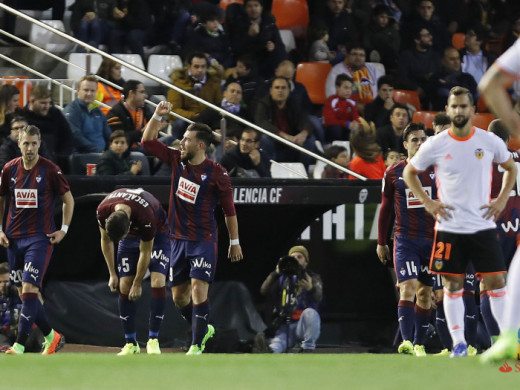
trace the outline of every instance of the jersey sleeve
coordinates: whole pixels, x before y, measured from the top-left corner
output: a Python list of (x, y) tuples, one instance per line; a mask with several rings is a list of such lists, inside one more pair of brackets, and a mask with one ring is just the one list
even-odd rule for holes
[(217, 166), (220, 171), (216, 182), (217, 186), (218, 196), (221, 203), (224, 214), (227, 217), (236, 215), (236, 211), (234, 206), (233, 197), (233, 193), (231, 185), (231, 180), (226, 170), (222, 166), (218, 165)]
[(9, 186), (10, 176), (9, 169), (3, 169), (0, 176), (0, 196), (4, 196), (8, 194), (9, 190)]
[(500, 68), (502, 70), (507, 73), (516, 78), (520, 78), (520, 40), (517, 40), (513, 46), (512, 46), (497, 59), (496, 62)]
[(412, 157), (409, 163), (413, 169), (418, 172), (423, 172), (435, 163), (434, 158), (433, 160), (435, 146), (433, 142), (434, 137), (429, 137), (426, 141), (420, 148), (418, 152)]
[(70, 187), (67, 181), (60, 168), (56, 166), (54, 166), (54, 173), (53, 175), (55, 188), (57, 192), (61, 196), (70, 191)]
[(495, 147), (495, 153), (494, 160), (492, 160), (498, 164), (503, 164), (507, 162), (508, 160), (512, 158), (511, 152), (508, 150), (506, 144), (499, 137), (492, 133), (488, 133), (491, 137), (493, 140)]
[(161, 142), (157, 140), (152, 140), (148, 141), (143, 141), (142, 144), (145, 150), (146, 150), (158, 158), (172, 167), (174, 167), (176, 164), (175, 154), (181, 152), (175, 152), (175, 150), (167, 146)]
[(390, 228), (395, 215), (393, 207), (394, 187), (392, 179), (394, 175), (390, 168), (386, 170), (386, 171), (384, 176), (382, 180), (382, 199), (378, 222), (378, 245), (387, 245), (387, 239)]

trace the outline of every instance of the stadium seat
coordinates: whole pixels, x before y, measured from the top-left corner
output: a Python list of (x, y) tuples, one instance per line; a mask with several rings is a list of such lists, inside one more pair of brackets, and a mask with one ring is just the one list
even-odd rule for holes
[(508, 148), (515, 150), (520, 150), (520, 138), (516, 136), (512, 135), (508, 143)]
[[(87, 59), (90, 58), (90, 74), (95, 74), (99, 68), (102, 62), (102, 55), (95, 53), (70, 53), (69, 58), (69, 62), (82, 68), (86, 70), (87, 66)], [(69, 64), (67, 67), (67, 79), (77, 80), (76, 81), (86, 75), (86, 71), (81, 70), (76, 67)]]
[(2, 85), (7, 84), (12, 84), (20, 91), (19, 106), (22, 109), (28, 102), (30, 97), (30, 93), (32, 89), (32, 85), (31, 81), (28, 81), (29, 77), (25, 76), (3, 76), (1, 83)]
[[(127, 81), (131, 79), (140, 81), (146, 86), (156, 85), (156, 83), (148, 78), (138, 73), (127, 68), (123, 63), (121, 70), (121, 75), (123, 79)], [(145, 70), (144, 64), (142, 59), (140, 55), (136, 54), (113, 54), (113, 56), (124, 61), (129, 63), (140, 69)]]
[(304, 84), (311, 100), (315, 104), (324, 104), (326, 100), (325, 87), (326, 78), (332, 67), (329, 63), (307, 62), (302, 62), (297, 65), (296, 76), (296, 81)]
[(296, 49), (296, 44), (293, 32), (291, 30), (283, 29), (285, 30), (280, 30), (280, 35), (283, 42), (285, 46), (285, 51), (288, 53), (295, 49)]
[(394, 90), (394, 100), (397, 102), (404, 104), (409, 104), (413, 106), (419, 111), (421, 110), (420, 102), (419, 97), (416, 91), (404, 90)]
[(290, 29), (294, 32), (296, 37), (299, 37), (305, 34), (309, 23), (309, 15), (308, 6), (306, 0), (273, 0), (271, 13), (275, 16), (277, 26), (279, 30)]
[(243, 4), (243, 0), (220, 0), (220, 1), (219, 5), (221, 9), (226, 10), (229, 5), (233, 3), (238, 3)]
[(460, 50), (465, 47), (465, 43), (464, 42), (465, 38), (465, 34), (463, 33), (454, 33), (452, 36), (452, 45), (458, 50)]
[(142, 166), (141, 175), (147, 176), (151, 175), (150, 164), (148, 159), (143, 153), (134, 151), (130, 153), (130, 158), (135, 161), (140, 161), (142, 162)]
[(482, 129), (487, 130), (489, 123), (495, 119), (494, 115), (490, 113), (476, 113), (472, 116), (471, 120), (473, 125)]
[[(42, 27), (32, 24), (29, 36), (29, 42), (50, 52), (65, 52), (70, 50), (74, 45), (72, 42)], [(63, 21), (59, 20), (43, 20), (42, 22), (60, 31), (65, 32)]]
[(87, 164), (97, 164), (101, 158), (102, 153), (74, 153), (69, 157), (70, 163), (70, 171), (72, 175), (86, 175), (87, 171)]
[(433, 129), (433, 122), (434, 116), (439, 112), (437, 111), (415, 111), (413, 115), (412, 122), (415, 123), (422, 122), (425, 124), (426, 128)]
[(170, 76), (173, 70), (180, 68), (183, 66), (180, 56), (176, 55), (158, 55), (154, 54), (149, 56), (148, 60), (148, 64), (147, 68), (148, 72), (164, 80), (169, 82), (171, 81)]
[[(295, 178), (299, 179), (308, 178), (306, 170), (303, 164), (299, 162), (286, 162), (282, 163), (271, 163), (270, 171), (272, 178)], [(293, 171), (300, 173), (302, 175), (299, 175)], [(286, 169), (286, 167), (290, 169)]]

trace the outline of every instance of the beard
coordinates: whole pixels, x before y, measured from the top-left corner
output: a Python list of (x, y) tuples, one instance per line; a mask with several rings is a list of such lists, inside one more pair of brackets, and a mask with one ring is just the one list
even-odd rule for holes
[(453, 118), (452, 119), (452, 123), (455, 127), (459, 128), (463, 128), (468, 122), (470, 118), (469, 116), (467, 117), (463, 117), (457, 116)]
[(182, 162), (186, 163), (194, 157), (194, 154), (191, 152), (185, 151), (187, 150), (182, 150), (181, 153), (181, 158)]

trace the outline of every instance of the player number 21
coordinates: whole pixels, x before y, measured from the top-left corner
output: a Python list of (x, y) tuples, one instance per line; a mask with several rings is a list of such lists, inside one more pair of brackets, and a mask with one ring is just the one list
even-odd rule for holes
[(451, 243), (437, 242), (436, 247), (435, 253), (434, 254), (434, 258), (439, 259), (449, 260), (451, 255), (451, 247), (452, 249)]

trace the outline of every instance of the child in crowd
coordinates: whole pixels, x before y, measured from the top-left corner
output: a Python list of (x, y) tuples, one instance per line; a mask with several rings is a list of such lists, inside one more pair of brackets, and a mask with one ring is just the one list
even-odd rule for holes
[[(359, 119), (360, 125), (358, 130), (352, 132), (350, 138), (350, 142), (352, 149), (356, 156), (352, 159), (349, 169), (369, 179), (381, 179), (383, 178), (386, 167), (382, 157), (381, 147), (375, 142), (375, 126), (371, 121), (370, 124), (360, 117)], [(348, 179), (356, 179), (354, 176), (350, 175)]]
[(314, 62), (329, 62), (334, 60), (337, 54), (333, 51), (330, 51), (327, 42), (329, 38), (328, 28), (323, 25), (317, 25), (309, 29), (309, 39), (312, 43), (309, 50), (309, 61)]
[[(332, 145), (326, 149), (324, 153), (324, 157), (339, 165), (346, 167), (350, 166), (349, 165), (350, 157), (349, 151), (343, 146), (337, 145)], [(340, 171), (336, 168), (329, 165), (326, 165), (322, 174), (322, 178), (348, 178), (348, 174)]]
[(137, 175), (141, 173), (142, 167), (141, 161), (134, 161), (130, 159), (130, 152), (127, 138), (123, 130), (116, 130), (111, 135), (109, 149), (104, 153), (96, 167), (96, 175)]
[(385, 166), (388, 167), (402, 160), (401, 155), (399, 152), (399, 151), (392, 150), (388, 150), (385, 154), (384, 158)]
[(352, 93), (353, 81), (351, 77), (346, 74), (341, 74), (336, 77), (335, 83), (336, 89), (336, 94), (329, 97), (323, 107), (323, 119), (325, 134), (325, 141), (330, 144), (335, 140), (348, 140), (350, 132), (359, 129), (359, 123), (357, 121), (359, 117), (355, 101), (349, 99)]

